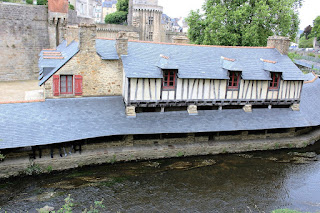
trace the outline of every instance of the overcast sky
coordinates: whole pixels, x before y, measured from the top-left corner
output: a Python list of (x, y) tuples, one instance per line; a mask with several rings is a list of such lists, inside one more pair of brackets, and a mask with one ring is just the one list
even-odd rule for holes
[[(192, 10), (201, 9), (202, 4), (206, 1), (204, 0), (159, 0), (159, 5), (164, 7), (164, 13), (168, 15), (173, 18), (178, 17), (187, 17), (191, 9)], [(320, 15), (320, 0), (304, 0), (303, 6), (300, 10), (300, 29), (304, 29), (308, 24), (312, 25), (315, 18)]]

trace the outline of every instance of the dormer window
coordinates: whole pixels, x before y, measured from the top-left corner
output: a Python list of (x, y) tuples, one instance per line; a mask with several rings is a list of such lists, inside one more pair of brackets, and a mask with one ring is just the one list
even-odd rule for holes
[(229, 89), (238, 89), (239, 87), (240, 76), (240, 72), (238, 72), (230, 71), (229, 73), (228, 88)]
[(271, 72), (271, 77), (272, 79), (269, 84), (269, 89), (272, 90), (277, 90), (279, 89), (280, 79), (281, 74), (279, 73)]
[(175, 89), (176, 83), (176, 72), (177, 74), (176, 70), (163, 70), (163, 89)]

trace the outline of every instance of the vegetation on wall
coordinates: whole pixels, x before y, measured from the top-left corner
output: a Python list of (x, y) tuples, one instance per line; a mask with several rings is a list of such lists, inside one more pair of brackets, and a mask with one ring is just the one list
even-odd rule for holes
[(33, 0), (26, 0), (26, 3), (29, 4), (33, 4)]
[(122, 24), (126, 22), (127, 20), (128, 10), (129, 0), (118, 0), (117, 5), (116, 4), (117, 11), (113, 13), (106, 15), (105, 19), (105, 23), (110, 24)]
[(272, 35), (288, 36), (292, 39), (296, 38), (299, 22), (297, 9), (301, 6), (301, 0), (280, 0), (274, 1), (254, 0), (227, 0), (223, 1), (219, 0), (208, 0), (204, 3), (203, 8), (204, 14), (201, 14), (200, 11), (191, 11), (187, 19), (188, 24), (190, 27), (188, 34), (190, 41), (196, 44), (246, 46), (265, 46), (267, 43), (267, 38)]
[(70, 4), (69, 3), (69, 8), (70, 10), (74, 10), (74, 5)]

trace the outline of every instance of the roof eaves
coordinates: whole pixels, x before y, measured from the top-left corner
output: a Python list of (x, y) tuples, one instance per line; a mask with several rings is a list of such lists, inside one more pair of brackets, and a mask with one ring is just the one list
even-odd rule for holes
[(72, 56), (66, 58), (68, 60), (64, 61), (63, 62), (63, 63), (59, 65), (48, 74), (49, 75), (44, 76), (44, 78), (39, 82), (39, 86), (41, 86), (53, 75), (62, 67), (72, 58), (73, 58), (73, 55), (74, 56), (80, 51), (79, 49), (74, 53), (76, 54), (70, 55)]

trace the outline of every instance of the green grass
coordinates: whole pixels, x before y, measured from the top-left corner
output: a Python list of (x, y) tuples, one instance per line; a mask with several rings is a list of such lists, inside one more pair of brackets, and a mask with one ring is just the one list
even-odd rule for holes
[(276, 209), (278, 210), (273, 210), (272, 213), (302, 213), (302, 212), (294, 210), (286, 209)]

